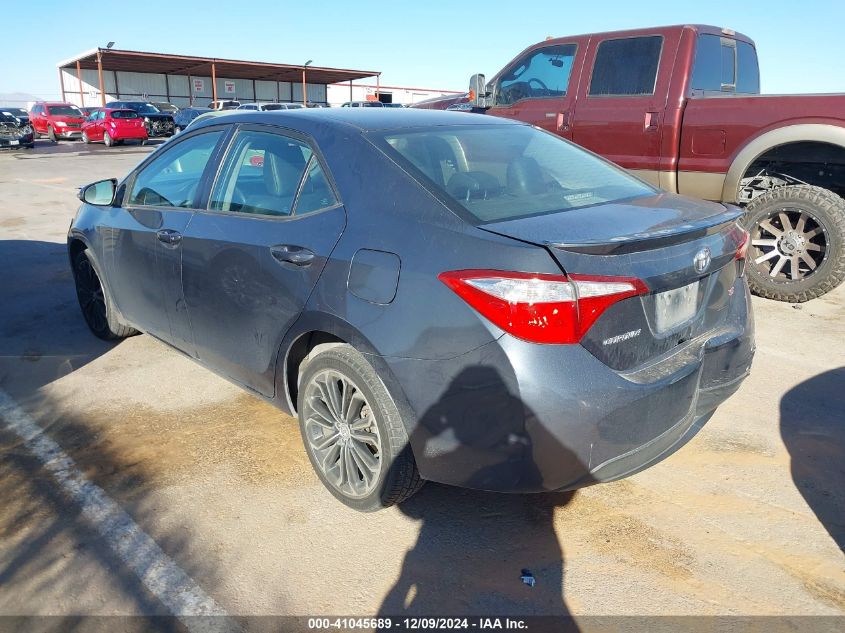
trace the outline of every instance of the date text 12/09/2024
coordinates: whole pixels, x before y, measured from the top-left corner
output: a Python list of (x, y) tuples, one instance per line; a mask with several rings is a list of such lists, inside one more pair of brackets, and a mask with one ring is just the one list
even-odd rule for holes
[(378, 631), (395, 630), (399, 631), (422, 630), (524, 630), (528, 628), (525, 620), (517, 618), (483, 617), (467, 618), (431, 617), (409, 617), (396, 619), (380, 617), (368, 618), (342, 617), (338, 618), (308, 618), (308, 630), (370, 630), (374, 629)]

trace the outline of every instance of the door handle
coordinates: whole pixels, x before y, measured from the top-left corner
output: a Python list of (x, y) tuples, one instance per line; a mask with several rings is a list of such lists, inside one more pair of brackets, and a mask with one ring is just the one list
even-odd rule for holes
[(645, 129), (654, 129), (658, 128), (660, 112), (650, 111), (645, 113), (644, 118), (644, 125)]
[(310, 250), (301, 246), (291, 245), (276, 245), (270, 247), (270, 252), (274, 259), (281, 263), (290, 263), (298, 266), (307, 267), (313, 261), (315, 254)]
[(164, 244), (170, 246), (175, 246), (181, 243), (182, 239), (182, 234), (177, 231), (169, 229), (163, 229), (156, 232), (157, 239)]
[(570, 127), (571, 123), (571, 110), (567, 110), (557, 114), (557, 131), (568, 131)]

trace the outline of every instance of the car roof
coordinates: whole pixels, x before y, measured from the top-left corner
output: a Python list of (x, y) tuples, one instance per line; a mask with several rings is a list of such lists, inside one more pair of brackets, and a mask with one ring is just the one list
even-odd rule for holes
[(397, 108), (360, 108), (356, 109), (342, 108), (304, 108), (300, 109), (244, 112), (230, 111), (225, 122), (264, 123), (300, 128), (304, 131), (319, 126), (323, 128), (330, 127), (338, 128), (351, 127), (364, 131), (444, 126), (505, 125), (526, 125), (522, 122), (496, 117), (457, 112), (421, 109)]

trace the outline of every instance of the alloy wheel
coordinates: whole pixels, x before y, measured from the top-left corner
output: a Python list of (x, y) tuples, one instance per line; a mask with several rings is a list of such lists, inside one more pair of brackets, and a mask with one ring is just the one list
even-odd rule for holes
[(79, 301), (84, 316), (91, 329), (97, 332), (104, 331), (108, 326), (105, 297), (102, 286), (96, 272), (87, 257), (81, 257), (77, 264), (76, 271), (76, 288)]
[(814, 273), (827, 256), (828, 244), (825, 228), (813, 215), (804, 210), (793, 208), (784, 208), (773, 211), (767, 218), (753, 227), (751, 245), (756, 249), (753, 258), (754, 265), (778, 282), (791, 282), (805, 279)]
[(326, 479), (343, 495), (354, 498), (366, 497), (378, 483), (383, 465), (382, 457), (382, 440), (371, 408), (361, 390), (346, 376), (334, 370), (325, 370), (315, 375), (305, 388), (303, 413), (305, 437), (317, 465)]

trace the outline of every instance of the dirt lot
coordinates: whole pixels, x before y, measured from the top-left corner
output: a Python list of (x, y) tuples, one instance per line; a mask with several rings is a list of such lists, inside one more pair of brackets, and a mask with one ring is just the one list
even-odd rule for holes
[[(152, 148), (39, 143), (35, 150), (0, 154), (0, 388), (6, 403), (0, 426), (0, 614), (167, 614), (175, 608), (166, 598), (170, 585), (150, 585), (148, 571), (132, 565), (134, 541), (116, 547), (68, 491), (67, 481), (11, 428), (14, 414), (39, 426), (137, 527), (157, 551), (222, 610), (233, 615), (296, 614), (642, 614), (845, 615), (845, 291), (845, 287), (801, 307), (755, 299), (758, 351), (751, 377), (690, 444), (662, 463), (630, 479), (569, 494), (534, 496), (493, 495), (430, 485), (403, 507), (369, 515), (355, 513), (332, 499), (309, 468), (295, 421), (143, 335), (110, 346), (89, 335), (77, 306), (64, 248), (65, 234), (76, 207), (75, 187), (100, 178), (123, 175)], [(522, 568), (530, 569), (538, 581), (533, 589), (519, 581)]]

